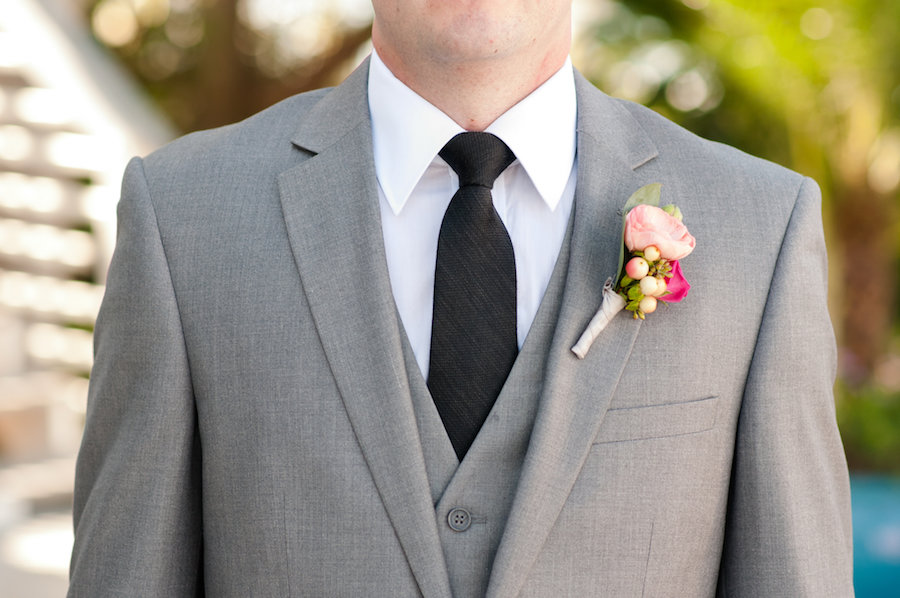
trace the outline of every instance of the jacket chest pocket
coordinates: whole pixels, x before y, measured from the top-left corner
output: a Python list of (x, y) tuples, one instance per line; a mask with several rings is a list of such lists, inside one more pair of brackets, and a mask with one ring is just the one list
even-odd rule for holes
[(608, 410), (594, 440), (594, 444), (661, 438), (691, 434), (706, 431), (714, 427), (717, 419), (718, 395), (685, 402), (626, 408), (613, 408)]

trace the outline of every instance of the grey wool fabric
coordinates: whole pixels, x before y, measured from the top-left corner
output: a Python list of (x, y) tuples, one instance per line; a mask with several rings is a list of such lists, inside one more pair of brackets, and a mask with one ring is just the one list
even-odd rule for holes
[[(418, 369), (394, 304), (384, 254), (366, 94), (367, 62), (340, 87), (295, 96), (237, 125), (187, 136), (127, 167), (119, 211), (119, 235), (96, 332), (96, 356), (75, 490), (75, 536), (69, 597), (231, 597), (626, 597), (852, 597), (848, 477), (833, 412), (834, 342), (825, 304), (826, 270), (818, 188), (808, 179), (725, 146), (701, 140), (645, 108), (604, 95), (578, 75), (577, 188), (570, 229), (539, 313), (496, 403), (463, 462), (459, 465)], [(600, 305), (603, 282), (615, 273), (621, 239), (621, 207), (636, 188), (661, 182), (664, 203), (678, 203), (698, 246), (681, 264), (693, 288), (684, 302), (662, 307), (642, 322), (619, 313), (581, 361), (570, 350)]]

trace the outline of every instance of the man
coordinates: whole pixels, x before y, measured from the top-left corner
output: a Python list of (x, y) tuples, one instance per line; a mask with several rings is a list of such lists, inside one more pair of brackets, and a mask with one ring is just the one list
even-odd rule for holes
[[(97, 330), (96, 361), (77, 482), (70, 596), (477, 596), (852, 596), (848, 476), (833, 415), (834, 342), (825, 306), (825, 269), (817, 187), (800, 176), (689, 134), (644, 108), (608, 98), (569, 67), (570, 2), (479, 1), (375, 0), (374, 55), (338, 88), (296, 96), (238, 125), (185, 138), (128, 167), (119, 211), (120, 233)], [(620, 209), (633, 191), (654, 181), (662, 184), (664, 201), (679, 204), (698, 245), (682, 266), (693, 287), (687, 300), (639, 321), (619, 313), (581, 361), (570, 350), (600, 305), (603, 282), (615, 274), (622, 238)], [(443, 318), (475, 296), (509, 284), (515, 281), (513, 364), (487, 405), (466, 405), (481, 360), (494, 360), (490, 334), (478, 336), (476, 364), (446, 339), (455, 331)], [(451, 209), (456, 197), (489, 198), (484, 237), (498, 247), (482, 265), (504, 283), (486, 284), (475, 270), (452, 270), (489, 242), (452, 241), (470, 211)], [(463, 330), (462, 341), (508, 318), (504, 294), (483, 324)], [(476, 136), (477, 160), (453, 142), (459, 132), (485, 130), (494, 136)], [(465, 163), (477, 169), (499, 156), (499, 172), (475, 182)], [(439, 384), (457, 356), (467, 368)]]

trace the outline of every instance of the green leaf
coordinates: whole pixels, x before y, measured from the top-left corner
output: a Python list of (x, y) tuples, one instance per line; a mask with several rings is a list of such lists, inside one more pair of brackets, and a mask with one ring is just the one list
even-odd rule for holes
[(644, 204), (658, 207), (660, 202), (661, 190), (662, 185), (659, 183), (652, 183), (642, 187), (635, 191), (627, 201), (623, 209), (623, 218), (632, 209), (638, 205)]
[[(620, 251), (618, 261), (618, 266), (616, 272), (616, 276), (623, 272), (623, 267), (626, 248), (623, 241), (620, 244)], [(624, 219), (623, 222), (623, 227), (622, 236), (624, 233)]]
[(683, 215), (680, 209), (674, 204), (668, 204), (662, 208), (664, 211), (678, 220), (681, 221), (683, 220)]

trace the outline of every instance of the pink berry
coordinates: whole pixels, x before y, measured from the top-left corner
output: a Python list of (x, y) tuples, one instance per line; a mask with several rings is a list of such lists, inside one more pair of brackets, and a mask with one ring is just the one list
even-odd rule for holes
[(625, 270), (628, 277), (634, 280), (640, 280), (645, 277), (646, 277), (649, 271), (649, 264), (644, 258), (638, 257), (633, 257), (626, 265)]

